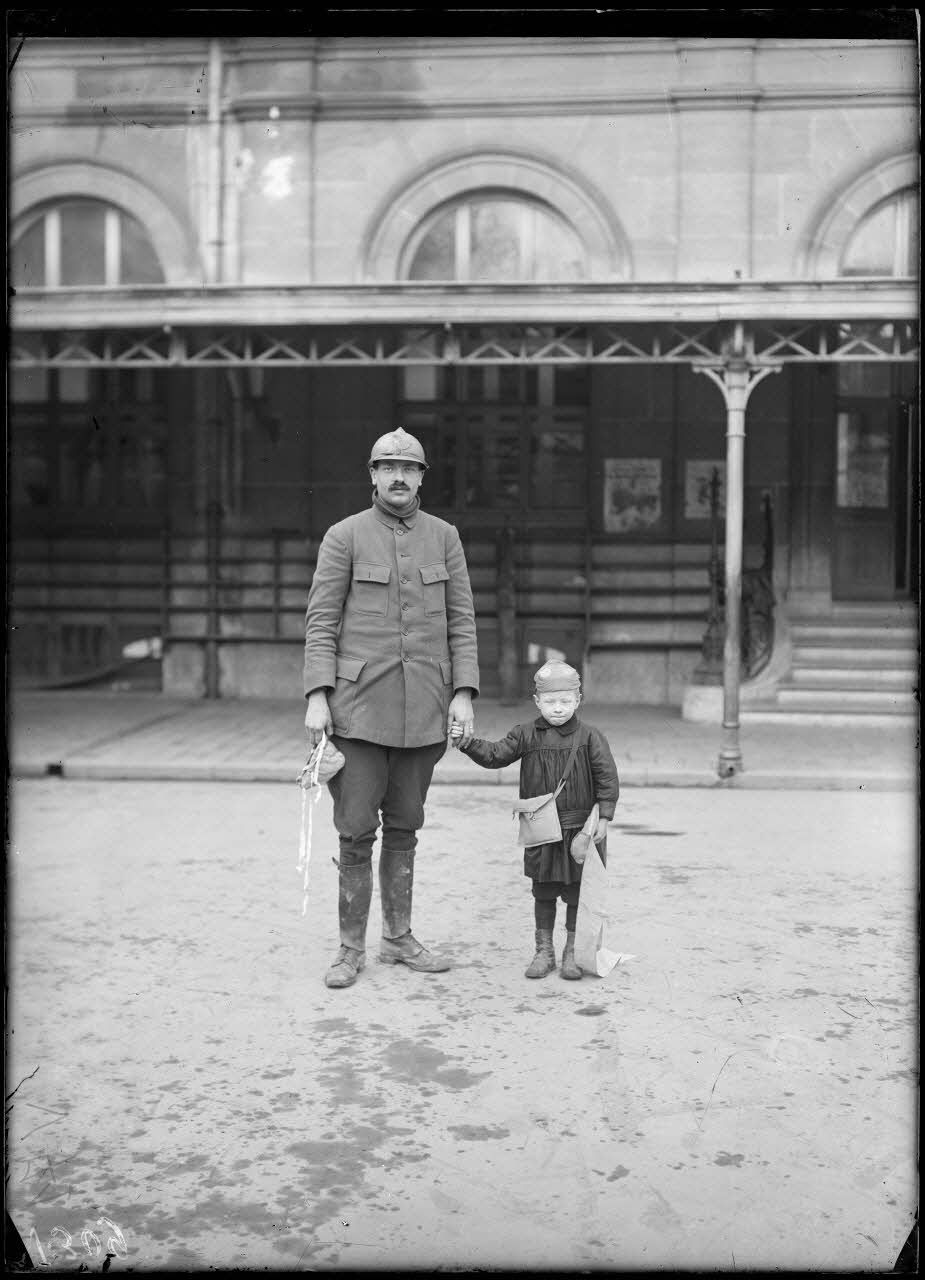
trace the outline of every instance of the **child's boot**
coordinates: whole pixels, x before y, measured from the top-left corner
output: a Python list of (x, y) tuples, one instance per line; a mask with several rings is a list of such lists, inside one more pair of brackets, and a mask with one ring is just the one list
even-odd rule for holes
[(535, 933), (536, 945), (536, 954), (525, 972), (525, 976), (529, 978), (542, 978), (556, 969), (556, 962), (553, 944), (553, 933), (551, 929), (537, 929)]
[(571, 931), (566, 933), (566, 943), (563, 953), (560, 973), (562, 978), (573, 980), (581, 979), (584, 971), (576, 964), (574, 956), (575, 932)]

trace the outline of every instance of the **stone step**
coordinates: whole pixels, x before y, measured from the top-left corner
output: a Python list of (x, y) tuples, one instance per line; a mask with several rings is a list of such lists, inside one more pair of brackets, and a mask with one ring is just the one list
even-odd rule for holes
[(810, 646), (794, 644), (792, 654), (793, 667), (818, 668), (822, 667), (864, 669), (880, 669), (885, 667), (913, 669), (918, 668), (918, 650), (913, 646), (864, 648), (851, 646), (846, 647), (821, 645)]
[(918, 643), (918, 630), (908, 625), (896, 626), (858, 626), (790, 623), (790, 631), (794, 645), (833, 645), (839, 647), (856, 646), (865, 647), (916, 647)]
[(817, 609), (795, 608), (792, 614), (793, 620), (811, 623), (834, 623), (843, 622), (863, 624), (873, 621), (883, 621), (894, 622), (903, 620), (910, 625), (918, 618), (919, 608), (918, 602), (911, 599), (898, 599), (866, 602), (830, 603)]
[(767, 706), (758, 705), (740, 709), (740, 723), (745, 724), (774, 724), (800, 726), (820, 725), (828, 727), (852, 727), (879, 728), (916, 727), (919, 721), (918, 714), (900, 713), (885, 713), (871, 710), (841, 712), (813, 709), (784, 709), (773, 705)]
[(813, 689), (805, 689), (782, 684), (777, 689), (777, 706), (781, 709), (791, 710), (847, 712), (869, 711), (887, 714), (917, 714), (917, 702), (911, 692), (905, 693), (848, 687), (832, 687)]
[(795, 662), (787, 685), (800, 688), (867, 689), (882, 691), (907, 691), (916, 687), (918, 679), (917, 671), (910, 667), (884, 667), (876, 669), (864, 669), (826, 666), (810, 667), (798, 666)]

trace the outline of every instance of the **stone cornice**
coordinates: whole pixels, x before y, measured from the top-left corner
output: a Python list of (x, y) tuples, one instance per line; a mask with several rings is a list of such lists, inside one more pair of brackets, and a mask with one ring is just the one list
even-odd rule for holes
[(190, 106), (177, 99), (138, 101), (126, 96), (99, 100), (70, 102), (66, 104), (45, 104), (20, 110), (11, 110), (11, 130), (15, 133), (39, 126), (64, 128), (86, 126), (148, 126), (153, 127), (207, 122), (207, 110), (204, 105)]
[[(249, 94), (224, 100), (224, 114), (239, 120), (265, 119), (271, 106), (279, 109), (281, 119), (340, 120), (540, 116), (606, 116), (687, 111), (767, 110), (808, 108), (908, 108), (917, 106), (917, 95), (911, 90), (848, 86), (813, 89), (755, 89), (734, 87), (703, 90), (670, 90), (656, 93), (559, 95), (493, 98), (481, 97), (437, 98), (399, 93)], [(204, 105), (187, 106), (182, 100), (140, 100), (125, 94), (102, 101), (75, 101), (24, 106), (11, 112), (13, 131), (41, 125), (50, 127), (150, 125), (176, 125), (203, 122), (207, 114)]]

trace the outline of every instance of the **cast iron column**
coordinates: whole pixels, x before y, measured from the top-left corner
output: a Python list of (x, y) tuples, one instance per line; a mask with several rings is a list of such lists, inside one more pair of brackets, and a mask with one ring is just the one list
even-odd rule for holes
[(745, 412), (748, 399), (754, 387), (770, 373), (780, 371), (781, 365), (755, 365), (752, 335), (746, 335), (741, 321), (734, 325), (732, 337), (722, 344), (722, 360), (716, 364), (700, 363), (693, 365), (694, 371), (704, 373), (718, 386), (724, 398), (727, 412), (725, 567), (725, 636), (723, 666), (723, 733), (717, 768), (720, 778), (731, 777), (744, 768), (739, 740), (739, 693), (741, 662), (741, 597), (743, 545)]

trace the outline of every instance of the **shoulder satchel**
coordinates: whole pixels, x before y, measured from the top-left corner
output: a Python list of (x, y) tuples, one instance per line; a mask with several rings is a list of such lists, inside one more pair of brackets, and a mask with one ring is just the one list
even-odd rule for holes
[(562, 776), (554, 792), (518, 800), (513, 809), (513, 815), (518, 821), (518, 833), (517, 842), (520, 846), (529, 847), (555, 842), (562, 839), (561, 826), (555, 802), (564, 785), (575, 759), (579, 743), (580, 728), (576, 728), (574, 742)]

